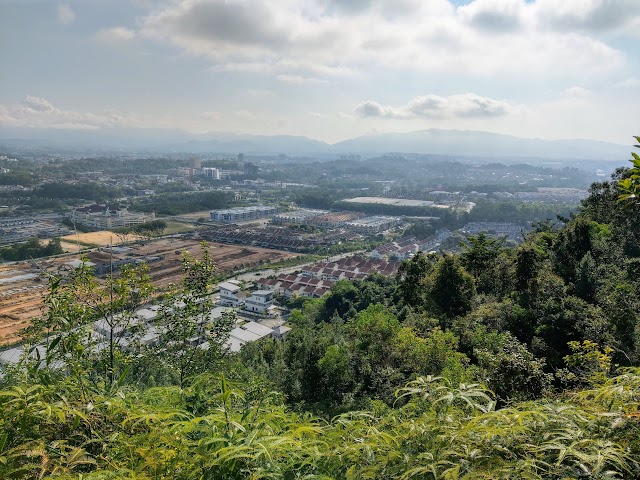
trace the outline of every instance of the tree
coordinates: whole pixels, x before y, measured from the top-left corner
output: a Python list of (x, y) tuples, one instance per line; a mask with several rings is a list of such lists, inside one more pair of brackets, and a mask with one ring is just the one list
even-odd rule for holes
[(67, 275), (58, 274), (49, 276), (49, 292), (45, 298), (42, 316), (24, 331), (30, 344), (35, 349), (44, 342), (47, 365), (56, 361), (65, 364), (76, 378), (84, 378), (89, 360), (95, 357), (94, 350), (98, 344), (103, 345), (98, 356), (98, 364), (107, 388), (113, 387), (117, 376), (124, 374), (130, 357), (133, 353), (130, 349), (122, 349), (125, 345), (134, 347), (136, 339), (145, 328), (135, 313), (139, 306), (149, 301), (153, 292), (146, 263), (135, 266), (126, 265), (116, 274), (110, 273), (102, 286), (95, 280), (93, 268), (84, 261)]
[(432, 262), (420, 251), (409, 260), (403, 261), (399, 268), (397, 273), (398, 289), (401, 297), (405, 304), (414, 308), (422, 308), (424, 301), (424, 280), (433, 268)]
[[(618, 181), (618, 188), (620, 192), (619, 201), (631, 204), (640, 205), (640, 155), (632, 151), (632, 158), (631, 160), (633, 167), (629, 170), (628, 175)], [(636, 141), (640, 142), (640, 136), (635, 136)], [(635, 147), (640, 148), (640, 145), (635, 145)]]
[(162, 220), (155, 220), (143, 223), (132, 228), (132, 231), (144, 237), (145, 239), (150, 240), (153, 238), (161, 236), (167, 226), (166, 222)]
[(473, 275), (476, 280), (476, 285), (479, 292), (485, 293), (489, 293), (494, 290), (495, 277), (498, 257), (504, 249), (504, 238), (492, 238), (482, 232), (478, 236), (469, 236), (466, 241), (461, 244), (462, 248), (462, 252), (460, 256), (461, 264), (467, 271)]
[(435, 267), (427, 282), (427, 294), (430, 305), (437, 314), (444, 317), (443, 327), (448, 326), (448, 321), (454, 317), (464, 315), (470, 311), (473, 298), (475, 294), (475, 286), (472, 276), (464, 270), (455, 256), (451, 255), (444, 255), (438, 262)]
[(537, 358), (520, 342), (508, 332), (497, 333), (488, 331), (484, 328), (478, 328), (474, 334), (474, 347), (473, 352), (480, 370), (479, 376), (496, 394), (497, 398), (505, 402), (516, 400), (526, 400), (539, 398), (549, 392), (552, 381), (552, 375), (545, 372), (545, 360)]
[(11, 261), (25, 260), (56, 255), (64, 253), (58, 238), (51, 239), (46, 245), (41, 245), (39, 238), (31, 238), (27, 242), (19, 243), (6, 247), (0, 248), (0, 259)]
[(183, 275), (180, 285), (167, 295), (159, 311), (157, 326), (164, 331), (163, 338), (159, 353), (177, 374), (180, 388), (184, 388), (187, 377), (210, 368), (225, 352), (225, 343), (236, 320), (234, 314), (224, 314), (217, 318), (211, 318), (214, 306), (213, 293), (216, 268), (205, 242), (201, 246), (203, 252), (201, 261), (186, 251), (182, 258), (182, 269)]
[(504, 240), (501, 238), (492, 238), (484, 233), (479, 233), (477, 236), (471, 235), (461, 244), (462, 248), (462, 252), (460, 256), (461, 262), (465, 269), (475, 277), (479, 278), (482, 273), (490, 269), (504, 247)]

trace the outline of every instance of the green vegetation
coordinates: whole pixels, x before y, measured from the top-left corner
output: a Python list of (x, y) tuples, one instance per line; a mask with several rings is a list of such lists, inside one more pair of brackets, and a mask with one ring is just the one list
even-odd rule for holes
[[(113, 335), (129, 323), (135, 309), (152, 295), (145, 266), (123, 269), (119, 277), (98, 285), (84, 266), (65, 277), (51, 277), (44, 313), (27, 332), (27, 345), (46, 342), (50, 348), (3, 372), (0, 394), (0, 478), (103, 479), (237, 479), (254, 478), (443, 479), (640, 479), (640, 214), (632, 197), (619, 197), (636, 174), (621, 168), (610, 181), (594, 184), (578, 212), (561, 226), (540, 222), (517, 248), (483, 235), (463, 240), (460, 255), (417, 255), (402, 265), (396, 277), (371, 276), (364, 280), (336, 282), (328, 295), (319, 299), (292, 299), (291, 331), (284, 340), (266, 339), (245, 345), (238, 355), (228, 355), (222, 347), (234, 319), (227, 316), (204, 332), (209, 349), (198, 348), (209, 309), (216, 272), (207, 254), (202, 260), (184, 257), (184, 278), (162, 305), (156, 327), (167, 327), (161, 346), (144, 346), (140, 340), (143, 330), (129, 329), (126, 349), (116, 348)], [(109, 332), (101, 350), (93, 347), (87, 324), (101, 318)]]
[(123, 196), (124, 190), (112, 185), (105, 185), (93, 182), (77, 182), (72, 185), (65, 182), (53, 182), (45, 183), (33, 190), (33, 196), (44, 199), (76, 199), (89, 200), (101, 203)]
[[(633, 152), (631, 161), (633, 166), (625, 177), (619, 180), (618, 184), (621, 194), (619, 200), (630, 203), (633, 202), (638, 203), (640, 198), (640, 157), (637, 153)], [(640, 137), (635, 137), (636, 141), (640, 142)], [(640, 145), (636, 145), (637, 148), (640, 148)]]
[(191, 224), (179, 222), (171, 220), (161, 220), (167, 224), (163, 232), (164, 235), (170, 235), (189, 232), (195, 229), (195, 226)]
[(537, 222), (544, 221), (548, 219), (554, 219), (559, 215), (563, 217), (567, 217), (576, 210), (577, 206), (512, 202), (514, 201), (499, 201), (479, 200), (473, 209), (464, 219), (465, 222), (508, 222), (520, 224), (528, 224), (532, 222)]
[(343, 210), (363, 212), (370, 215), (410, 216), (440, 217), (447, 209), (425, 206), (409, 206), (391, 205), (371, 203), (358, 203), (343, 201), (333, 203), (333, 209)]
[(38, 238), (32, 238), (26, 242), (0, 248), (0, 259), (6, 261), (18, 261), (51, 256), (64, 253), (64, 252), (60, 244), (60, 240), (56, 238), (49, 241), (46, 245), (42, 245)]
[(131, 235), (139, 235), (148, 238), (158, 237), (164, 234), (168, 224), (162, 220), (155, 220), (147, 222), (131, 227), (114, 229), (114, 232), (122, 236)]
[(231, 193), (220, 191), (204, 191), (200, 192), (190, 192), (158, 194), (151, 197), (139, 197), (134, 200), (130, 208), (131, 211), (154, 212), (163, 215), (177, 215), (211, 209), (216, 209), (229, 207), (233, 201), (233, 197)]

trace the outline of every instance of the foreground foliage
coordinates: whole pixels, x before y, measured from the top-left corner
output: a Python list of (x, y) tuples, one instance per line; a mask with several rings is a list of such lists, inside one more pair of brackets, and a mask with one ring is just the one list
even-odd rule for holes
[(141, 391), (133, 389), (120, 390), (111, 395), (90, 393), (90, 401), (82, 401), (73, 384), (63, 381), (48, 385), (19, 385), (0, 392), (0, 478), (108, 479), (113, 478), (147, 479), (330, 478), (510, 479), (590, 478), (595, 479), (636, 478), (640, 473), (640, 370), (630, 370), (598, 388), (580, 391), (565, 397), (518, 403), (495, 410), (494, 394), (476, 384), (451, 385), (443, 378), (421, 377), (396, 392), (396, 405), (392, 408), (377, 402), (371, 411), (351, 411), (326, 421), (310, 415), (295, 413), (285, 406), (281, 395), (255, 383), (242, 390), (222, 377), (200, 376), (182, 393), (177, 387), (160, 387)]

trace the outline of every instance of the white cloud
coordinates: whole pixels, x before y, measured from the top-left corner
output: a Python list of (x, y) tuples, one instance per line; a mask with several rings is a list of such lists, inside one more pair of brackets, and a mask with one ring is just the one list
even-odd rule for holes
[(636, 21), (640, 15), (640, 3), (636, 0), (564, 0), (560, 2), (556, 0), (537, 0), (529, 5), (533, 12), (539, 25), (562, 31), (606, 32), (623, 30)]
[[(622, 54), (592, 33), (608, 29), (622, 28), (626, 23), (617, 13), (604, 15), (603, 1), (614, 6), (616, 12), (633, 0), (565, 0), (575, 7), (573, 13), (582, 12), (575, 19), (569, 8), (559, 7), (554, 13), (550, 0), (476, 0), (455, 9), (448, 0), (361, 0), (356, 2), (344, 0), (250, 0), (178, 0), (158, 8), (141, 20), (140, 34), (148, 38), (168, 43), (192, 55), (208, 58), (213, 64), (213, 71), (240, 72), (265, 72), (273, 76), (284, 75), (325, 80), (335, 77), (352, 75), (356, 71), (373, 66), (399, 68), (440, 73), (467, 73), (476, 75), (541, 74), (548, 76), (577, 76), (616, 69), (624, 60)], [(627, 16), (632, 19), (640, 17), (640, 11), (631, 5)], [(597, 19), (603, 15), (610, 20)]]
[(638, 77), (630, 77), (617, 83), (616, 84), (615, 86), (619, 88), (635, 88), (640, 87), (640, 78)]
[(107, 43), (112, 42), (120, 42), (132, 40), (135, 36), (135, 32), (131, 30), (124, 27), (114, 27), (112, 28), (104, 29), (97, 32), (95, 36), (99, 41)]
[(114, 127), (141, 127), (145, 125), (132, 114), (107, 111), (99, 114), (73, 111), (60, 109), (44, 98), (27, 95), (22, 102), (12, 105), (0, 105), (0, 125), (11, 127), (46, 128), (63, 129), (89, 129), (93, 130)]
[(573, 98), (582, 99), (590, 97), (594, 94), (592, 91), (586, 88), (578, 86), (574, 86), (567, 88), (563, 93), (564, 98)]
[(507, 115), (517, 110), (517, 107), (507, 102), (477, 95), (472, 93), (450, 95), (445, 97), (432, 94), (416, 97), (403, 106), (396, 107), (390, 106), (384, 106), (375, 101), (367, 100), (356, 106), (355, 113), (361, 117), (376, 117), (396, 119), (431, 118), (451, 117), (458, 118), (487, 117), (499, 117)]
[(292, 75), (280, 74), (276, 75), (276, 79), (284, 83), (295, 84), (320, 84), (327, 83), (329, 81), (313, 77), (306, 77), (299, 75)]
[(61, 24), (66, 25), (71, 23), (75, 20), (76, 14), (68, 4), (62, 4), (57, 6), (57, 16), (58, 20)]
[(513, 32), (521, 29), (524, 22), (526, 3), (522, 0), (476, 0), (467, 5), (462, 6), (457, 9), (458, 14), (462, 21), (478, 28), (493, 32), (501, 33), (506, 32)]

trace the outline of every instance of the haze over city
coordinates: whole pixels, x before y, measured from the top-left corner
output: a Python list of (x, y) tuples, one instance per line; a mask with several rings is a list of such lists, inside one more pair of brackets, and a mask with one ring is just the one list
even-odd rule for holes
[(193, 133), (228, 132), (267, 135), (301, 135), (330, 143), (372, 133), (443, 129), (478, 130), (530, 138), (559, 139), (583, 138), (630, 145), (640, 103), (640, 2), (633, 0), (473, 0), (280, 0), (271, 3), (265, 0), (69, 1), (3, 0), (0, 4), (0, 66), (0, 128), (15, 138), (41, 138), (43, 130), (55, 137), (60, 130), (104, 133), (119, 129), (163, 129)]

